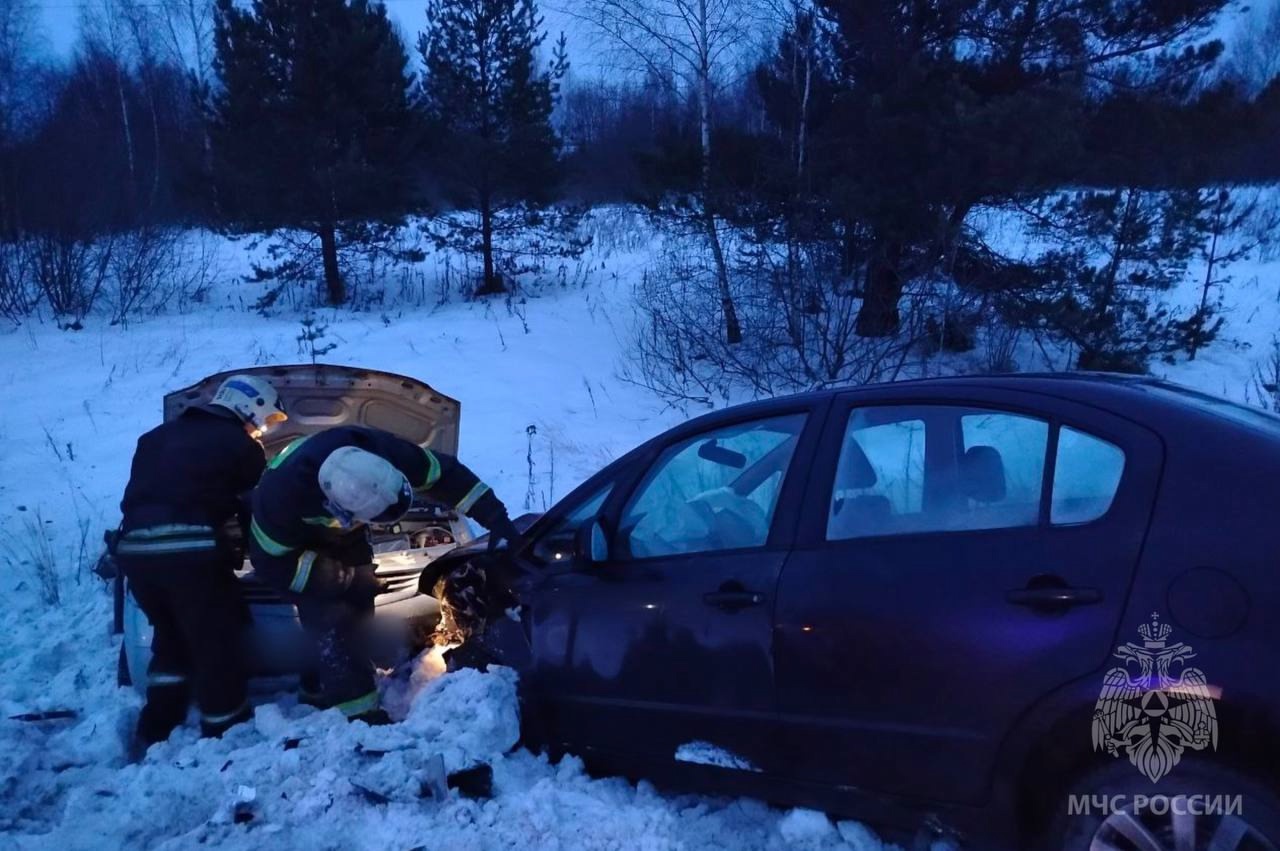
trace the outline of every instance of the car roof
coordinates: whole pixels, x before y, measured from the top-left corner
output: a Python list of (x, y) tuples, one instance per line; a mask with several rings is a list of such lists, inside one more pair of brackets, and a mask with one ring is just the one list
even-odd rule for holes
[(837, 387), (748, 403), (731, 408), (735, 413), (745, 414), (803, 402), (814, 403), (845, 394), (876, 396), (877, 392), (908, 388), (926, 393), (933, 388), (950, 395), (963, 388), (1009, 390), (1034, 393), (1091, 405), (1116, 413), (1165, 433), (1178, 421), (1231, 430), (1245, 430), (1280, 442), (1280, 417), (1263, 409), (1237, 403), (1152, 376), (1080, 371), (948, 376)]

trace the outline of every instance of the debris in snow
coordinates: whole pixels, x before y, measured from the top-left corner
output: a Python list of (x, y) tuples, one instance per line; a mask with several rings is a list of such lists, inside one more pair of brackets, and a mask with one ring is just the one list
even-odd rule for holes
[(479, 799), (486, 799), (492, 796), (492, 767), (486, 764), (481, 764), (472, 768), (460, 770), (449, 775), (447, 779), (448, 787), (455, 790), (464, 798)]
[(10, 716), (10, 720), (29, 722), (37, 722), (51, 720), (60, 720), (71, 719), (77, 717), (76, 711), (67, 709), (22, 713), (16, 715)]
[(390, 803), (390, 798), (374, 790), (365, 787), (352, 781), (351, 786), (371, 803), (377, 805), (382, 805)]
[(745, 771), (757, 772), (761, 770), (747, 760), (713, 744), (703, 741), (695, 741), (678, 746), (675, 752), (675, 761), (719, 767)]
[(438, 754), (428, 760), (424, 768), (424, 773), (419, 792), (420, 797), (428, 797), (438, 801), (445, 801), (450, 797), (445, 772), (443, 759)]
[(218, 825), (235, 824), (246, 824), (255, 820), (258, 814), (256, 788), (245, 785), (238, 785), (231, 799), (210, 819), (210, 823)]

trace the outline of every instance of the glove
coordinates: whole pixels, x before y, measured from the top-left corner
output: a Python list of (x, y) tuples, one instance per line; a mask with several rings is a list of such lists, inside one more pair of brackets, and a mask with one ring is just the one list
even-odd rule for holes
[(504, 513), (497, 518), (489, 528), (490, 534), (487, 547), (489, 551), (495, 550), (499, 542), (504, 540), (508, 542), (507, 552), (513, 552), (521, 547), (524, 540), (508, 516)]
[(494, 549), (499, 541), (507, 540), (512, 547), (520, 539), (520, 535), (510, 520), (506, 507), (490, 489), (477, 501), (467, 514), (474, 519), (490, 533), (489, 549)]
[(376, 575), (374, 565), (368, 564), (349, 568), (352, 572), (349, 584), (342, 594), (342, 599), (358, 609), (364, 611), (372, 611), (374, 607), (374, 601), (377, 596), (386, 592), (387, 588), (387, 583)]

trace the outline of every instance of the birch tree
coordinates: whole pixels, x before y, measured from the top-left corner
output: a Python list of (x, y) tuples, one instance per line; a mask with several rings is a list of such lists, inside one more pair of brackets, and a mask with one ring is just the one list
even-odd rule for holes
[(733, 345), (742, 341), (742, 332), (733, 298), (712, 193), (711, 179), (713, 159), (712, 140), (714, 95), (748, 37), (753, 19), (751, 0), (583, 0), (565, 10), (603, 34), (620, 57), (629, 58), (633, 67), (658, 79), (672, 79), (697, 102), (700, 173), (697, 214), (712, 254), (726, 340)]

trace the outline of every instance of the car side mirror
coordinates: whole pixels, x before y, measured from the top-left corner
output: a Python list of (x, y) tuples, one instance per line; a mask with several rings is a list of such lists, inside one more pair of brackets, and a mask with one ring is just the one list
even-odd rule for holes
[(579, 527), (575, 534), (575, 559), (580, 563), (592, 565), (607, 562), (609, 558), (608, 537), (604, 522), (601, 518), (596, 518)]

